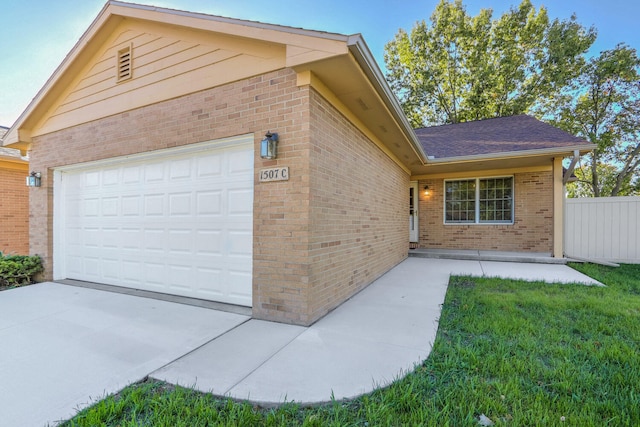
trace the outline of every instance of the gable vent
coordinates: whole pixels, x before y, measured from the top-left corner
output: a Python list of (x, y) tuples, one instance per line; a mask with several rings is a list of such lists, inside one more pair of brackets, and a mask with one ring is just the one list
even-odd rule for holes
[(117, 82), (125, 81), (132, 77), (132, 49), (131, 45), (130, 45), (122, 49), (118, 50), (117, 59)]

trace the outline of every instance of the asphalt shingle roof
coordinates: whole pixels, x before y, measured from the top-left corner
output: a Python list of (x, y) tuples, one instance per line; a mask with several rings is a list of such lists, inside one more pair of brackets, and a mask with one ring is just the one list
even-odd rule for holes
[(511, 152), (517, 151), (558, 148), (589, 144), (590, 142), (527, 115), (504, 117), (415, 129), (415, 133), (428, 156), (438, 158), (445, 158)]

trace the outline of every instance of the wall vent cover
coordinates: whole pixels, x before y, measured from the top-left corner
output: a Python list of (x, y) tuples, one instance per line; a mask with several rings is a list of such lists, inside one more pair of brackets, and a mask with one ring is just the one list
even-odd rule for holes
[(125, 81), (132, 78), (132, 46), (130, 45), (117, 51), (117, 82)]

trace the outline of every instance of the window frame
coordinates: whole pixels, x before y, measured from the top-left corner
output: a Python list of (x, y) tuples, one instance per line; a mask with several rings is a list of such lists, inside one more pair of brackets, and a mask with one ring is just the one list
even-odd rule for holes
[[(501, 175), (499, 176), (487, 176), (463, 178), (451, 179), (445, 179), (443, 183), (443, 225), (513, 225), (515, 217), (515, 182), (514, 175)], [(481, 188), (481, 181), (488, 181), (498, 179), (511, 179), (511, 193), (510, 220), (482, 220), (481, 204), (492, 200), (488, 199), (482, 199), (480, 194)], [(473, 221), (447, 220), (447, 184), (453, 182), (464, 182), (466, 181), (473, 181), (475, 186), (475, 193), (473, 199), (460, 200), (460, 202), (474, 202), (474, 216)], [(495, 201), (506, 200), (505, 197), (501, 199), (492, 199)]]

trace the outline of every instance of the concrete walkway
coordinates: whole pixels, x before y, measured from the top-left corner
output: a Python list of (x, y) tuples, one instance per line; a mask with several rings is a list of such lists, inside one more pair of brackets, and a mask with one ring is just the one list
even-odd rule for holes
[(591, 279), (563, 265), (525, 264), (409, 258), (364, 290), (309, 328), (252, 320), (247, 316), (163, 301), (53, 283), (44, 283), (0, 293), (0, 405), (0, 425), (39, 426), (74, 416), (76, 410), (147, 376), (223, 395), (265, 403), (279, 403), (284, 401), (317, 402), (353, 397), (388, 384), (408, 371), (427, 357), (436, 335), (438, 321), (450, 274), (487, 275), (551, 281), (592, 283)]
[(512, 278), (553, 282), (599, 284), (590, 278), (564, 265), (409, 258), (387, 273), (371, 285), (309, 328), (251, 320), (185, 357), (151, 374), (155, 378), (216, 394), (270, 404), (292, 401), (307, 403), (329, 401), (332, 395), (335, 399), (351, 398), (389, 384), (429, 356), (436, 334), (441, 308), (451, 274)]

